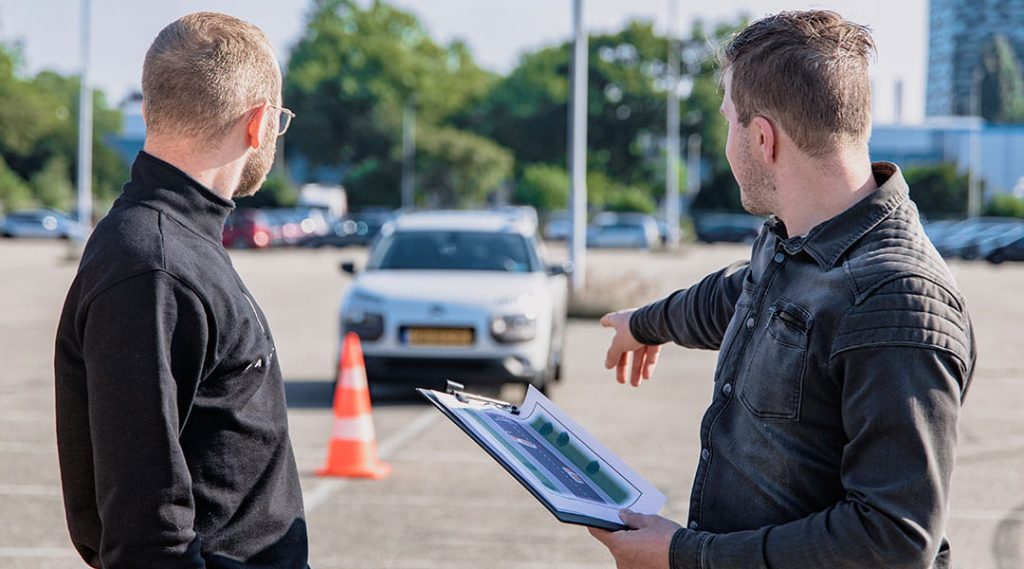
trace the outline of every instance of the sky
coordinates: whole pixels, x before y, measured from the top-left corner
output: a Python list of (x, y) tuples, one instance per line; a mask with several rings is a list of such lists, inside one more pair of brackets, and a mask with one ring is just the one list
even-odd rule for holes
[[(183, 14), (200, 10), (225, 12), (249, 21), (263, 29), (283, 62), (303, 29), (309, 0), (92, 0), (91, 80), (94, 86), (105, 91), (113, 105), (139, 87), (143, 59), (147, 48), (161, 28)], [(903, 122), (919, 122), (923, 117), (927, 53), (927, 0), (717, 0), (698, 4), (690, 0), (679, 0), (677, 29), (687, 31), (695, 18), (707, 21), (731, 20), (742, 12), (754, 18), (784, 10), (828, 8), (872, 29), (879, 55), (872, 69), (876, 121), (886, 123), (894, 119), (894, 85), (898, 79), (903, 83)], [(523, 52), (564, 41), (571, 35), (572, 0), (389, 0), (394, 4), (416, 14), (435, 38), (445, 44), (457, 38), (467, 42), (481, 66), (503, 74), (513, 68)], [(80, 0), (0, 0), (0, 41), (21, 43), (28, 74), (47, 69), (76, 74), (80, 65)], [(585, 25), (593, 32), (615, 31), (632, 18), (653, 20), (659, 30), (667, 30), (669, 0), (584, 0)]]

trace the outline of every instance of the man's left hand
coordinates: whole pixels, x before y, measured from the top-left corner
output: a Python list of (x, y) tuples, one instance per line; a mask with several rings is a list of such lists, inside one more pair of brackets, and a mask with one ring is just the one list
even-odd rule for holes
[(637, 514), (624, 509), (620, 514), (620, 518), (629, 529), (612, 532), (595, 528), (588, 528), (591, 534), (607, 547), (615, 560), (618, 569), (669, 569), (669, 548), (674, 534), (682, 526), (661, 516)]

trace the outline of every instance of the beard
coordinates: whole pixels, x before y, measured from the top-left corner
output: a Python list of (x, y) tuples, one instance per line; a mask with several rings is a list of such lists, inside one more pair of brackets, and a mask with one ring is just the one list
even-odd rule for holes
[(232, 198), (248, 197), (254, 195), (260, 188), (265, 181), (272, 166), (276, 150), (276, 129), (267, 128), (264, 137), (258, 149), (251, 149), (243, 169), (238, 185), (233, 193)]
[(776, 184), (773, 178), (751, 153), (749, 138), (743, 138), (740, 145), (742, 157), (741, 162), (735, 170), (734, 174), (740, 187), (741, 204), (745, 210), (754, 215), (761, 216), (768, 216), (775, 213)]

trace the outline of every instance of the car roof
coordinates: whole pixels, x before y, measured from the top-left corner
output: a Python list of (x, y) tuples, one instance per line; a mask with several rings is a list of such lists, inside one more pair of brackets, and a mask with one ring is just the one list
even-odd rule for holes
[(520, 215), (508, 212), (476, 210), (439, 210), (404, 213), (393, 221), (393, 226), (396, 231), (440, 230), (459, 231), (507, 232), (530, 235), (535, 229), (531, 223)]

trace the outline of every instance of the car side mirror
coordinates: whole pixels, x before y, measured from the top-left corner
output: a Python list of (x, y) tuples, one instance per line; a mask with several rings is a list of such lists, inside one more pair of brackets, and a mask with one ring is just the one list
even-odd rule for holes
[(571, 261), (566, 261), (560, 264), (556, 264), (548, 265), (547, 270), (548, 274), (552, 276), (565, 275), (569, 275), (573, 274), (575, 267)]
[(355, 275), (356, 273), (355, 263), (351, 261), (345, 261), (340, 264), (340, 270), (345, 273)]

